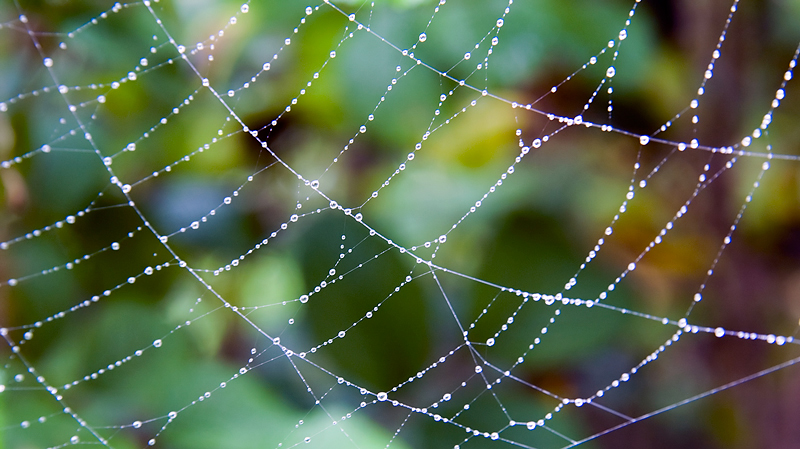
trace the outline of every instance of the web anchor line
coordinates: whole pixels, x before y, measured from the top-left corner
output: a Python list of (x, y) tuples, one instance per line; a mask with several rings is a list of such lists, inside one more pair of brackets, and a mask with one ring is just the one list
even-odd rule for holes
[(575, 443), (564, 447), (561, 449), (567, 449), (598, 438), (602, 436), (646, 419), (656, 416), (674, 409), (678, 407), (692, 403), (704, 398), (761, 377), (774, 372), (794, 365), (800, 362), (800, 357), (798, 357), (787, 361), (742, 378), (730, 382), (685, 399), (678, 402), (646, 414), (641, 415), (631, 420), (597, 433), (588, 437), (575, 442)]

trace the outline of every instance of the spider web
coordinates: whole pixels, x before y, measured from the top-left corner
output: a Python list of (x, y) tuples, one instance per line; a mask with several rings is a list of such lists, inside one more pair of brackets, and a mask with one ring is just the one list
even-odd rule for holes
[(796, 233), (798, 222), (796, 90), (791, 83), (799, 52), (792, 5), (759, 7), (742, 2), (664, 3), (400, 1), (394, 2), (176, 2), (154, 0), (130, 3), (6, 4), (1, 11), (0, 172), (6, 199), (0, 224), (0, 333), (4, 339), (0, 377), (1, 447), (60, 447), (83, 444), (117, 447), (621, 447), (788, 447), (799, 442), (796, 371), (800, 282)]

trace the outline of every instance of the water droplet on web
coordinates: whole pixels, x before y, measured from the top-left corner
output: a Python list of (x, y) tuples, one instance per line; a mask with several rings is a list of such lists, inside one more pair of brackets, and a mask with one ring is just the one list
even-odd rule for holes
[(611, 78), (613, 78), (615, 75), (615, 70), (614, 66), (609, 66), (606, 72), (606, 77)]
[(650, 140), (649, 136), (645, 135), (641, 135), (639, 140), (641, 145), (646, 145), (648, 144)]
[(162, 341), (161, 339), (157, 339), (153, 342), (153, 346), (157, 348), (161, 347), (162, 345)]
[(501, 18), (499, 18), (498, 20), (497, 18), (496, 26), (499, 28), (503, 26), (504, 22), (505, 21)]
[(427, 40), (427, 36), (424, 32), (420, 34), (418, 39), (420, 43), (421, 42), (425, 42)]

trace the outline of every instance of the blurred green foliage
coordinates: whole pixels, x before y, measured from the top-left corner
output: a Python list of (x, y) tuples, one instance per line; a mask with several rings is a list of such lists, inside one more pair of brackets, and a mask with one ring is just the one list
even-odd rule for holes
[[(98, 301), (43, 326), (22, 346), (25, 357), (114, 448), (143, 447), (156, 435), (158, 448), (289, 447), (305, 439), (320, 447), (450, 447), (464, 439), (464, 431), (399, 409), (359, 408), (362, 396), (338, 386), (337, 376), (373, 391), (386, 391), (412, 377), (464, 341), (452, 314), (468, 325), (481, 316), (469, 339), (484, 342), (520, 307), (516, 325), (479, 351), (498, 366), (511, 366), (552, 317), (552, 308), (521, 306), (518, 295), (442, 272), (432, 274), (327, 205), (248, 136), (176, 52), (143, 3), (132, 3), (92, 25), (91, 21), (114, 3), (42, 1), (0, 6), (0, 100), (49, 87), (54, 92), (25, 96), (0, 115), (0, 160), (21, 156), (49, 143), (57, 152), (35, 154), (1, 173), (6, 201), (0, 213), (0, 240), (7, 241), (90, 208), (75, 224), (11, 246), (0, 255), (0, 281), (26, 276), (91, 254), (75, 268), (0, 286), (0, 325), (11, 328), (42, 320), (98, 296)], [(584, 119), (634, 133), (652, 133), (692, 99), (729, 8), (710, 1), (694, 8), (680, 2), (641, 3), (614, 60), (607, 44), (625, 24), (632, 2), (518, 0), (506, 17), (487, 69), (470, 74), (486, 53), (491, 30), (506, 4), (498, 1), (448, 1), (427, 28), (435, 2), (420, 0), (333, 2), (386, 40), (366, 33), (324, 3), (310, 16), (298, 1), (252, 2), (244, 15), (236, 1), (160, 1), (152, 6), (177, 43), (204, 42), (205, 50), (189, 56), (201, 75), (274, 153), (344, 207), (356, 208), (375, 231), (429, 258), (425, 244), (446, 233), (497, 180), (519, 153), (517, 128), (526, 142), (550, 134), (553, 140), (527, 156), (479, 209), (449, 234), (433, 262), (496, 285), (552, 294), (562, 291), (621, 205), (636, 160), (651, 171), (672, 149), (596, 129), (558, 129), (545, 118), (465, 88), (403, 57), (390, 43), (411, 49), (424, 28), (428, 39), (412, 51), (427, 65), (504, 98), (567, 117), (578, 115), (610, 64), (616, 67), (611, 97), (602, 86)], [(798, 314), (798, 295), (785, 292), (797, 283), (798, 185), (796, 163), (775, 161), (742, 224), (742, 246), (731, 247), (694, 318), (706, 324), (791, 334)], [(661, 136), (680, 141), (699, 135), (722, 146), (758, 125), (796, 43), (797, 1), (778, 5), (741, 5), (702, 110), (710, 122), (694, 126), (685, 119)], [(646, 258), (613, 294), (612, 305), (672, 318), (683, 315), (763, 162), (745, 158), (691, 206), (696, 215)], [(515, 376), (565, 397), (588, 396), (643, 359), (674, 331), (606, 310), (566, 308)], [(691, 193), (703, 163), (721, 167), (722, 159), (689, 152), (671, 157), (616, 225), (609, 243), (569, 295), (595, 298), (648, 244)], [(703, 341), (667, 358), (606, 398), (608, 406), (635, 417), (778, 362), (750, 344), (719, 348)], [(781, 390), (750, 410), (747, 396), (719, 396), (598, 439), (584, 447), (749, 447), (765, 438), (753, 413), (775, 413)], [(0, 394), (0, 448), (53, 447), (78, 434), (82, 443), (94, 440), (4, 347), (0, 384), (15, 386)], [(445, 363), (389, 396), (423, 408), (453, 389), (463, 394), (461, 403), (442, 403), (438, 412), (474, 428), (501, 429), (509, 420), (481, 384), (458, 388), (475, 363), (462, 348)], [(75, 129), (79, 118), (121, 181), (135, 183), (130, 195), (147, 221), (196, 272), (254, 325), (234, 315), (159, 243), (113, 184), (100, 158)], [(537, 419), (554, 408), (555, 400), (506, 380), (495, 389), (510, 416)], [(587, 436), (620, 423), (601, 413), (564, 411), (554, 428), (567, 435)], [(796, 155), (798, 103), (787, 102), (775, 118), (774, 151)], [(512, 428), (502, 437), (539, 447), (562, 447), (566, 441), (546, 431)], [(69, 115), (41, 56), (52, 55), (57, 81), (71, 87), (69, 101), (87, 104)], [(313, 365), (289, 362), (263, 333), (307, 354)], [(16, 16), (24, 12), (43, 47), (40, 55)], [(759, 299), (777, 295), (786, 301), (749, 308), (754, 292)], [(304, 305), (296, 301), (325, 280), (330, 283)], [(101, 369), (106, 373), (66, 390), (61, 387)], [(433, 131), (411, 162), (405, 159), (426, 131)], [(178, 232), (214, 209), (197, 231)], [(738, 369), (722, 359), (730, 353), (744, 354)], [(239, 263), (238, 257), (269, 236), (269, 242)], [(466, 447), (496, 446), (491, 440), (475, 438)], [(367, 201), (404, 161), (407, 167)], [(475, 397), (470, 410), (458, 411), (463, 399)], [(158, 265), (155, 275), (126, 280)], [(344, 416), (346, 434), (330, 422)], [(595, 54), (599, 62), (576, 73)], [(734, 283), (744, 275), (755, 288)], [(542, 96), (570, 76), (554, 95)], [(136, 152), (120, 152), (134, 141)]]

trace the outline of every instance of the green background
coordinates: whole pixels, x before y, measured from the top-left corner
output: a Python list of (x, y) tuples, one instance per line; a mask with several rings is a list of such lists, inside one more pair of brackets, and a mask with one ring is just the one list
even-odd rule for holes
[[(374, 392), (388, 391), (464, 342), (451, 314), (467, 325), (481, 316), (469, 339), (484, 343), (521, 304), (518, 296), (450, 274), (436, 273), (453, 312), (430, 272), (337, 211), (279, 164), (240, 128), (190, 68), (178, 56), (143, 4), (131, 4), (92, 25), (89, 21), (114, 4), (102, 2), (4, 2), (0, 11), (0, 101), (54, 85), (18, 15), (24, 11), (31, 29), (65, 34), (35, 34), (61, 85), (73, 86), (66, 98), (86, 105), (70, 115), (60, 94), (42, 92), (24, 96), (0, 114), (0, 160), (22, 156), (49, 142), (55, 152), (34, 154), (0, 173), (5, 200), (0, 211), (0, 240), (7, 241), (56, 222), (89, 206), (92, 211), (72, 224), (0, 251), (0, 326), (11, 328), (38, 321), (112, 289), (112, 294), (37, 329), (21, 353), (51, 385), (60, 387), (144, 349), (143, 355), (63, 392), (65, 402), (116, 448), (143, 447), (157, 434), (156, 448), (229, 448), (293, 446), (351, 447), (451, 447), (466, 438), (464, 430), (385, 404), (357, 406), (374, 398), (337, 383), (336, 375)], [(637, 181), (665, 161), (628, 207), (599, 256), (580, 277), (571, 297), (594, 298), (631, 263), (691, 195), (705, 163), (718, 172), (729, 158), (698, 151), (671, 154), (673, 146), (653, 143), (641, 148), (636, 137), (579, 127), (563, 129), (539, 115), (475, 93), (413, 62), (327, 5), (307, 17), (300, 2), (252, 2), (244, 15), (234, 1), (162, 2), (152, 5), (175, 40), (189, 47), (215, 33), (215, 49), (190, 56), (202, 76), (281, 159), (344, 207), (356, 208), (375, 231), (427, 259), (433, 252), (422, 245), (445, 233), (491, 187), (519, 153), (517, 128), (526, 144), (550, 134), (551, 141), (524, 157), (500, 188), (450, 234), (436, 254), (436, 264), (498, 285), (551, 294), (562, 291), (623, 202), (638, 157)], [(688, 111), (731, 6), (722, 1), (639, 3), (624, 41), (575, 74), (623, 28), (633, 2), (517, 1), (511, 7), (486, 70), (469, 73), (484, 57), (505, 2), (449, 0), (430, 23), (433, 1), (337, 2), (337, 6), (401, 49), (413, 46), (424, 29), (428, 38), (412, 51), (428, 65), (502, 98), (568, 117), (578, 115), (612, 63), (616, 69), (610, 97), (604, 83), (583, 119), (635, 134), (650, 134), (683, 110), (682, 117), (659, 137), (678, 142), (695, 138), (711, 146), (731, 145), (760, 125), (797, 45), (800, 3), (744, 2), (735, 16), (693, 125)], [(800, 314), (800, 189), (795, 161), (774, 160), (689, 321), (700, 325), (783, 335), (795, 335)], [(597, 438), (584, 447), (789, 447), (798, 442), (797, 369), (790, 368)], [(756, 178), (763, 158), (743, 157), (699, 195), (666, 238), (609, 297), (608, 304), (675, 320), (685, 313)], [(513, 375), (564, 397), (586, 397), (629, 370), (670, 337), (676, 328), (606, 310), (568, 307)], [(685, 337), (627, 383), (598, 402), (634, 418), (798, 356), (796, 349), (701, 334)], [(458, 423), (495, 431), (513, 420), (538, 420), (558, 402), (507, 379), (489, 395), (473, 373), (475, 362), (462, 347), (444, 363), (389, 396), (415, 407), (425, 407), (456, 390), (436, 412), (451, 417), (469, 401)], [(0, 448), (57, 447), (76, 434), (82, 442), (94, 442), (3, 345), (0, 375)], [(235, 315), (172, 258), (123, 199), (99, 158), (80, 136), (69, 136), (77, 117), (86, 124), (103, 156), (112, 156), (115, 175), (134, 186), (130, 196), (158, 233), (170, 234), (209, 213), (236, 190), (238, 194), (196, 230), (169, 236), (170, 247), (232, 305), (243, 308), (254, 325), (295, 351), (307, 350), (348, 331), (307, 358), (335, 376), (300, 361), (292, 365), (265, 337)], [(475, 347), (492, 363), (509, 368), (547, 324), (555, 309), (529, 303), (493, 347)], [(798, 155), (798, 89), (790, 83), (768, 133), (750, 149)], [(586, 406), (557, 413), (551, 427), (577, 441), (623, 422), (615, 416)], [(500, 436), (537, 448), (565, 447), (566, 441), (545, 430), (504, 430)], [(365, 202), (393, 173), (428, 129), (437, 128), (401, 173), (372, 200)], [(88, 255), (77, 267), (27, 279), (12, 288), (6, 282)], [(326, 279), (332, 266), (344, 277), (301, 305), (296, 299)], [(277, 230), (277, 235), (231, 270), (212, 275)], [(172, 264), (127, 286), (125, 279), (166, 261)], [(508, 446), (476, 436), (461, 447)], [(115, 90), (107, 85), (131, 71), (138, 75)], [(208, 143), (209, 149), (146, 179)], [(349, 327), (375, 306), (374, 317)], [(9, 338), (24, 341), (24, 331), (13, 330)], [(137, 151), (116, 154), (135, 140)], [(567, 78), (556, 94), (540, 97)], [(216, 34), (235, 13), (238, 21)], [(271, 69), (250, 80), (271, 59)], [(455, 92), (439, 107), (439, 94)], [(161, 431), (173, 409), (178, 417)], [(207, 390), (211, 396), (186, 408)], [(323, 402), (317, 407), (306, 386)], [(253, 369), (233, 379), (245, 364)]]

